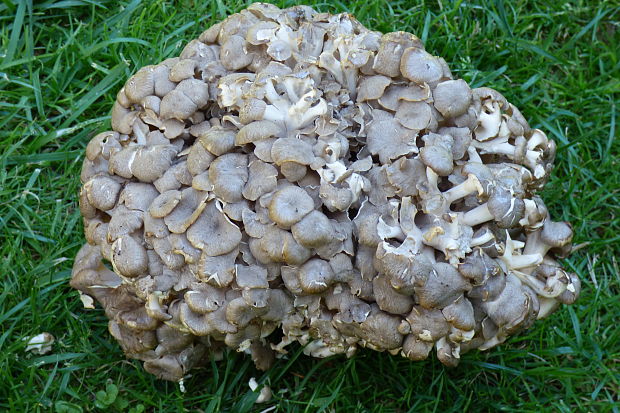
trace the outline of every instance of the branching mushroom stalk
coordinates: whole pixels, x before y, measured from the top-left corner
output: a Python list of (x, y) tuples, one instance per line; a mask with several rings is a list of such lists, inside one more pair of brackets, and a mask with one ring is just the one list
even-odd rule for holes
[(531, 129), (520, 112), (498, 92), (488, 88), (471, 89), (464, 80), (454, 79), (444, 59), (428, 54), (418, 37), (405, 31), (383, 34), (366, 29), (349, 14), (328, 15), (302, 5), (283, 10), (267, 3), (255, 3), (207, 29), (176, 57), (141, 69), (120, 89), (111, 113), (111, 130), (95, 135), (86, 147), (79, 197), (86, 242), (76, 256), (71, 283), (87, 309), (99, 302), (109, 320), (108, 328), (127, 356), (143, 361), (146, 370), (162, 379), (180, 381), (194, 368), (222, 358), (226, 348), (249, 354), (258, 369), (266, 370), (295, 341), (305, 346), (304, 353), (318, 358), (341, 354), (351, 357), (362, 347), (418, 360), (427, 359), (433, 348), (442, 364), (455, 367), (467, 350), (492, 348), (562, 305), (575, 303), (581, 287), (578, 275), (564, 271), (557, 260), (569, 255), (573, 233), (569, 223), (554, 222), (537, 192), (548, 179), (557, 147), (541, 130)]
[(283, 98), (276, 90), (274, 86), (275, 79), (265, 79), (265, 97), (269, 104), (265, 107), (264, 119), (282, 125), (289, 134), (303, 128), (320, 116), (325, 114), (327, 110), (327, 105), (324, 99), (318, 97), (318, 91), (314, 88), (312, 79), (308, 77), (303, 78), (290, 76), (286, 76), (281, 83), (285, 87), (287, 99)]

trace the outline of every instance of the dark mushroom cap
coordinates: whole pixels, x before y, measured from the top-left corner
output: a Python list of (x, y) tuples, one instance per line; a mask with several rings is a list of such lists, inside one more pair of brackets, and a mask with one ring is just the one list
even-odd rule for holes
[(497, 224), (501, 228), (510, 228), (518, 224), (519, 221), (523, 218), (525, 211), (525, 205), (523, 200), (512, 196), (509, 191), (501, 190), (496, 190), (489, 198), (487, 205)]
[(541, 240), (552, 248), (559, 248), (563, 247), (571, 242), (573, 235), (572, 226), (566, 222), (555, 222), (547, 220), (544, 225), (541, 234)]

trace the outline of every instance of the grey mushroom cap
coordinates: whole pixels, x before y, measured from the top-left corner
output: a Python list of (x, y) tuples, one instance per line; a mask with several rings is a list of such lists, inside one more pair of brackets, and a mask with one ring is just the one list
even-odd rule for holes
[(208, 256), (216, 256), (228, 253), (238, 246), (242, 236), (239, 228), (235, 225), (218, 209), (216, 201), (209, 201), (196, 221), (187, 229), (187, 236), (192, 245), (203, 250)]
[(308, 248), (317, 248), (330, 242), (336, 237), (332, 222), (322, 213), (316, 210), (315, 209), (298, 222), (291, 226), (292, 235), (300, 244)]
[(247, 199), (251, 201), (255, 201), (264, 194), (271, 192), (276, 189), (278, 171), (272, 164), (266, 163), (260, 160), (256, 159), (249, 163), (248, 180), (242, 191), (242, 195)]
[(332, 268), (327, 261), (319, 259), (311, 259), (302, 265), (299, 270), (298, 276), (301, 289), (306, 293), (310, 294), (319, 293), (327, 290), (334, 280), (335, 275)]
[(172, 163), (173, 159), (177, 154), (176, 149), (169, 145), (156, 145), (146, 148), (140, 148), (136, 153), (130, 168), (132, 174), (142, 182), (153, 182), (164, 174), (168, 170)]
[(88, 199), (88, 203), (99, 210), (106, 211), (111, 209), (116, 205), (121, 188), (121, 184), (110, 177), (98, 175), (84, 184), (85, 193)]
[(461, 79), (457, 80), (450, 80), (439, 83), (433, 91), (434, 106), (445, 118), (452, 118), (461, 115), (466, 112), (471, 103), (472, 97), (471, 90), (465, 81)]
[(471, 289), (471, 286), (454, 267), (446, 263), (436, 263), (433, 267), (424, 285), (415, 288), (416, 294), (421, 305), (426, 308), (443, 308), (453, 303), (462, 293)]
[(212, 128), (211, 128), (199, 137), (199, 141), (205, 149), (206, 149), (215, 156), (219, 156), (229, 152), (234, 148), (236, 135), (235, 131), (217, 126)]
[(454, 302), (442, 310), (442, 312), (445, 318), (450, 324), (459, 329), (467, 331), (475, 329), (475, 322), (473, 306), (469, 300), (463, 296), (461, 296)]
[(380, 309), (389, 313), (396, 314), (405, 314), (411, 311), (414, 304), (414, 301), (412, 297), (401, 293), (392, 287), (386, 277), (375, 277), (373, 280), (373, 293), (376, 301)]
[(112, 262), (115, 269), (121, 274), (127, 277), (137, 277), (146, 273), (148, 260), (145, 248), (133, 238), (128, 235), (123, 235), (113, 242), (113, 251)]
[(433, 120), (433, 113), (430, 105), (422, 101), (402, 101), (398, 107), (395, 116), (401, 124), (407, 128), (414, 130), (422, 130), (428, 128)]
[(213, 186), (213, 192), (225, 202), (240, 202), (243, 198), (242, 192), (248, 179), (248, 160), (247, 155), (232, 153), (228, 153), (219, 157), (210, 164), (209, 171), (209, 178)]
[(187, 95), (180, 91), (175, 89), (166, 94), (162, 99), (160, 106), (160, 116), (164, 119), (175, 119), (182, 120), (186, 119), (194, 113), (198, 108), (194, 102)]
[(443, 147), (438, 145), (431, 145), (429, 146), (425, 146), (420, 149), (420, 158), (425, 165), (429, 167), (440, 176), (447, 176), (453, 171), (453, 159), (451, 151), (450, 151)]
[(295, 186), (288, 186), (275, 192), (269, 204), (269, 216), (272, 221), (284, 228), (288, 228), (292, 225), (297, 223), (314, 209), (314, 201), (303, 189)]
[(169, 190), (159, 195), (151, 204), (149, 208), (149, 214), (155, 218), (163, 218), (168, 215), (180, 202), (182, 193), (177, 190)]
[(403, 343), (402, 352), (403, 356), (411, 360), (418, 361), (425, 360), (428, 356), (433, 347), (433, 343), (431, 342), (424, 341), (416, 337), (412, 334), (408, 334)]
[(523, 200), (510, 196), (509, 192), (500, 191), (496, 191), (489, 199), (488, 204), (489, 210), (494, 217), (499, 227), (504, 228), (509, 228), (515, 225), (522, 219), (525, 211), (525, 206)]
[(408, 48), (421, 48), (421, 41), (414, 35), (404, 32), (394, 32), (386, 34), (381, 37), (380, 45), (375, 58), (373, 69), (377, 72), (386, 76), (395, 77), (399, 75), (399, 69), (401, 67), (401, 57)]
[(363, 102), (369, 100), (377, 100), (383, 95), (386, 88), (391, 82), (390, 77), (379, 75), (363, 78), (360, 82), (358, 89), (357, 102)]
[(568, 244), (572, 241), (573, 233), (571, 225), (566, 222), (559, 222), (547, 221), (544, 225), (541, 234), (541, 240), (552, 248), (561, 248)]
[(235, 262), (239, 252), (239, 248), (233, 248), (230, 252), (215, 256), (209, 255), (207, 249), (203, 250), (198, 262), (195, 276), (203, 282), (214, 287), (220, 288), (228, 286), (233, 282), (235, 274)]
[(400, 70), (403, 76), (408, 79), (417, 83), (424, 83), (433, 84), (443, 77), (443, 68), (438, 58), (431, 55), (423, 49), (418, 47), (410, 47), (404, 51), (400, 64)]
[(204, 208), (207, 195), (206, 193), (190, 188), (185, 188), (181, 193), (178, 203), (170, 213), (164, 216), (165, 223), (170, 231), (174, 233), (183, 233), (188, 229), (190, 225), (194, 223)]

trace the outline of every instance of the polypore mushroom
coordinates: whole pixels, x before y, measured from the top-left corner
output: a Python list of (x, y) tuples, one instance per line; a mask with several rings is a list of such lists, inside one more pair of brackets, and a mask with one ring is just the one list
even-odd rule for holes
[(282, 10), (270, 4), (256, 3), (208, 29), (184, 48), (180, 56), (138, 70), (118, 92), (111, 113), (112, 131), (97, 134), (86, 146), (79, 203), (87, 242), (76, 256), (71, 282), (87, 309), (99, 301), (109, 319), (109, 330), (128, 356), (142, 360), (146, 370), (165, 380), (181, 380), (191, 368), (221, 357), (226, 346), (250, 354), (257, 368), (266, 370), (291, 342), (301, 342), (305, 353), (319, 358), (341, 353), (351, 357), (360, 346), (401, 355), (415, 361), (427, 358), (434, 348), (441, 363), (454, 367), (465, 350), (491, 348), (564, 304), (573, 304), (582, 290), (578, 275), (563, 270), (557, 260), (571, 252), (571, 224), (553, 221), (537, 192), (548, 179), (557, 146), (539, 129), (531, 129), (518, 109), (492, 88), (471, 89), (463, 79), (453, 79), (444, 59), (429, 54), (416, 36), (403, 32), (383, 34), (367, 30), (349, 14), (331, 15), (300, 6)]

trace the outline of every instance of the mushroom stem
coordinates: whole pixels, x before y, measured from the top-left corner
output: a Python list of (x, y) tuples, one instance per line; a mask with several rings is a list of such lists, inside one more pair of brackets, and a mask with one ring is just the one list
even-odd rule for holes
[(470, 243), (470, 247), (473, 247), (482, 245), (489, 241), (490, 241), (495, 238), (492, 232), (490, 231), (485, 231), (483, 234), (477, 237), (473, 238), (472, 239)]
[(286, 117), (286, 112), (281, 111), (276, 105), (266, 105), (265, 110), (263, 116), (264, 120), (271, 121), (280, 125), (284, 124)]
[(531, 254), (529, 255), (515, 255), (510, 257), (509, 264), (510, 269), (522, 269), (535, 266), (543, 262), (542, 256), (538, 254)]
[(475, 207), (471, 210), (464, 213), (462, 222), (466, 225), (473, 226), (486, 222), (493, 220), (494, 218), (489, 209), (487, 203)]
[(539, 254), (544, 257), (547, 253), (551, 246), (547, 244), (542, 241), (541, 236), (542, 228), (527, 234), (526, 240), (524, 249), (522, 254)]
[[(481, 154), (491, 154), (504, 155), (512, 159), (516, 158), (515, 152), (517, 147), (505, 141), (500, 143), (495, 142), (492, 140), (482, 143), (473, 141), (472, 145), (481, 150)], [(540, 163), (540, 159), (542, 156), (542, 152), (535, 150), (526, 149), (523, 163), (534, 172), (535, 177), (540, 178), (542, 173), (544, 175), (544, 169)]]
[(532, 135), (528, 141), (527, 142), (527, 147), (529, 150), (533, 150), (538, 147), (541, 146), (546, 146), (548, 143), (548, 139), (544, 133), (540, 130), (538, 129), (534, 129)]
[(349, 91), (349, 95), (352, 100), (355, 101), (357, 93), (358, 73), (356, 67), (351, 69), (344, 69), (344, 72), (346, 80), (346, 85)]
[(452, 204), (454, 202), (459, 199), (463, 198), (469, 195), (474, 192), (477, 192), (480, 196), (484, 191), (480, 182), (476, 176), (472, 174), (468, 174), (467, 179), (462, 183), (453, 187), (444, 193), (444, 197), (448, 205)]
[(296, 101), (300, 100), (300, 98), (297, 93), (294, 86), (295, 86), (293, 83), (294, 79), (287, 77), (282, 82), (291, 101)]
[(311, 106), (312, 99), (309, 98), (316, 95), (316, 91), (312, 91), (305, 94), (299, 101), (292, 105), (288, 112), (289, 116), (287, 119), (287, 127), (291, 130), (297, 130), (303, 128), (316, 118), (326, 113), (327, 111), (327, 103), (321, 98), (318, 103), (313, 106)]
[(555, 311), (555, 309), (559, 306), (560, 302), (557, 299), (544, 297), (539, 297), (539, 311), (537, 316), (537, 320), (545, 318)]
[(567, 284), (561, 282), (558, 278), (554, 277), (547, 279), (547, 283), (545, 283), (533, 276), (517, 270), (511, 272), (518, 277), (521, 281), (533, 289), (539, 296), (549, 298), (556, 298), (566, 290)]
[(472, 145), (467, 148), (467, 152), (469, 157), (469, 162), (483, 164), (482, 160), (479, 154), (474, 146)]

